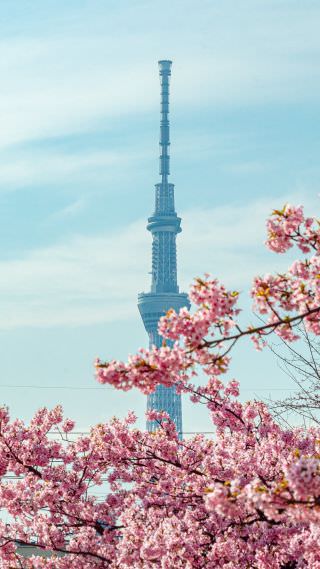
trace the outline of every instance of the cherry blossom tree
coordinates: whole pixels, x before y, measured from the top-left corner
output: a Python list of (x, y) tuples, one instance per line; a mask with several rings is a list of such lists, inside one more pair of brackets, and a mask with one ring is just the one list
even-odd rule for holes
[(267, 402), (269, 407), (272, 411), (273, 415), (277, 417), (277, 421), (287, 426), (298, 422), (304, 425), (320, 425), (320, 350), (319, 337), (313, 335), (305, 331), (303, 324), (299, 328), (299, 335), (301, 339), (298, 346), (294, 343), (287, 342), (279, 338), (277, 342), (268, 343), (268, 347), (276, 358), (280, 370), (291, 380), (293, 388), (290, 394), (285, 397), (277, 398), (269, 398)]
[[(160, 426), (154, 434), (135, 429), (136, 418), (131, 412), (123, 422), (117, 419), (93, 427), (89, 434), (72, 440), (73, 421), (63, 419), (61, 408), (39, 410), (29, 425), (17, 420), (11, 422), (6, 408), (0, 411), (0, 505), (10, 518), (0, 523), (0, 563), (4, 569), (162, 568), (289, 569), (310, 567), (320, 569), (319, 539), (320, 535), (320, 428), (286, 430), (276, 423), (265, 404), (259, 401), (240, 402), (238, 381), (223, 382), (221, 377), (229, 371), (233, 346), (249, 335), (257, 349), (261, 350), (272, 333), (290, 343), (298, 339), (298, 325), (302, 322), (309, 333), (320, 335), (320, 225), (314, 218), (305, 218), (302, 207), (286, 206), (281, 210), (275, 210), (267, 223), (268, 235), (267, 246), (277, 253), (284, 253), (295, 244), (307, 258), (294, 262), (286, 273), (255, 278), (251, 292), (255, 310), (265, 320), (257, 327), (239, 325), (239, 292), (227, 290), (221, 283), (207, 275), (192, 286), (190, 296), (195, 308), (191, 311), (170, 312), (160, 320), (159, 330), (164, 339), (163, 347), (140, 351), (125, 362), (96, 362), (98, 380), (124, 390), (135, 387), (148, 394), (159, 384), (176, 387), (177, 391), (189, 394), (195, 404), (205, 404), (216, 432), (211, 439), (200, 434), (180, 440), (174, 424), (164, 412), (152, 411), (147, 415)], [(63, 555), (46, 559), (37, 555), (27, 560), (17, 552), (17, 545), (35, 543), (39, 550), (49, 550)], [(199, 386), (197, 375), (199, 367), (208, 376), (207, 383)], [(50, 433), (57, 428), (62, 439), (52, 439)], [(107, 485), (106, 495), (99, 500), (99, 491)]]

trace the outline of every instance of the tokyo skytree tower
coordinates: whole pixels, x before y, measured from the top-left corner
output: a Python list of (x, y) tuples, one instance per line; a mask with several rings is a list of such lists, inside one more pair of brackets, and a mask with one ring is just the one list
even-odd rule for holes
[[(138, 294), (138, 307), (146, 330), (148, 334), (150, 347), (154, 345), (158, 347), (162, 346), (162, 339), (157, 330), (159, 320), (171, 307), (177, 311), (182, 307), (189, 307), (189, 302), (187, 294), (179, 292), (177, 280), (176, 235), (181, 232), (181, 219), (176, 214), (174, 200), (174, 184), (169, 183), (170, 167), (170, 158), (169, 154), (170, 144), (169, 115), (169, 82), (172, 62), (168, 60), (160, 60), (159, 65), (161, 92), (160, 151), (160, 181), (155, 186), (155, 206), (154, 213), (148, 219), (147, 229), (152, 233), (152, 280), (150, 292)], [(182, 420), (181, 395), (176, 393), (176, 388), (159, 385), (154, 393), (148, 395), (147, 406), (148, 410), (152, 409), (166, 411), (175, 423), (178, 433), (182, 436)], [(154, 421), (147, 421), (147, 431), (155, 431), (158, 426)]]

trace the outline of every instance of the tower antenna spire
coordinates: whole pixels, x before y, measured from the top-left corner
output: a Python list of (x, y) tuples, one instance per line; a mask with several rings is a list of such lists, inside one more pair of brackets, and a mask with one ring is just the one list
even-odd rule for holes
[(171, 68), (172, 62), (169, 60), (159, 60), (159, 70), (161, 89), (161, 106), (160, 137), (160, 172), (162, 184), (164, 185), (168, 183), (168, 177), (170, 174), (170, 136), (169, 113), (169, 82), (171, 74)]
[[(169, 120), (169, 82), (172, 62), (168, 60), (159, 60), (159, 69), (161, 92), (160, 149), (160, 173), (161, 181), (155, 185), (155, 209), (153, 215), (148, 218), (147, 229), (152, 233), (152, 276), (151, 291), (147, 293), (139, 293), (138, 298), (138, 307), (146, 330), (148, 334), (150, 347), (154, 346), (161, 347), (163, 340), (158, 331), (158, 321), (171, 307), (177, 311), (181, 308), (190, 306), (187, 294), (179, 292), (177, 281), (176, 238), (177, 234), (181, 232), (181, 219), (177, 216), (174, 203), (174, 184), (167, 182), (170, 174), (170, 160), (169, 153), (170, 143)], [(175, 423), (181, 438), (182, 432), (182, 422), (181, 395), (176, 393), (175, 386), (169, 388), (159, 385), (154, 392), (148, 396), (147, 409), (166, 411)], [(147, 421), (147, 429), (152, 432), (158, 428), (158, 424), (153, 421)]]

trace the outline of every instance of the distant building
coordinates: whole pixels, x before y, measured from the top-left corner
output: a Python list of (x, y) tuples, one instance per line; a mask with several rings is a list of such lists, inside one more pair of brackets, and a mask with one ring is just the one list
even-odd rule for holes
[[(172, 62), (167, 60), (160, 60), (159, 67), (161, 90), (160, 154), (160, 182), (155, 185), (155, 209), (153, 214), (148, 220), (147, 229), (152, 233), (152, 278), (151, 291), (147, 293), (140, 293), (138, 297), (138, 306), (144, 325), (149, 336), (150, 347), (155, 344), (159, 348), (162, 344), (162, 339), (157, 330), (159, 320), (171, 307), (177, 311), (182, 307), (190, 305), (187, 294), (179, 292), (177, 280), (176, 237), (181, 231), (181, 219), (176, 214), (174, 200), (174, 184), (169, 183), (170, 165), (169, 149), (170, 145), (169, 118), (169, 82)], [(181, 437), (182, 431), (182, 420), (181, 395), (177, 394), (174, 386), (169, 388), (159, 385), (154, 393), (148, 396), (147, 409), (165, 410), (174, 421)], [(150, 420), (147, 424), (148, 431), (154, 431), (158, 425)]]
[(46, 558), (50, 558), (57, 557), (61, 557), (65, 555), (64, 553), (58, 552), (54, 552), (50, 550), (45, 550), (40, 548), (35, 545), (20, 545), (18, 542), (17, 547), (17, 552), (18, 554), (24, 556), (22, 557), (28, 558), (34, 555), (37, 556)]

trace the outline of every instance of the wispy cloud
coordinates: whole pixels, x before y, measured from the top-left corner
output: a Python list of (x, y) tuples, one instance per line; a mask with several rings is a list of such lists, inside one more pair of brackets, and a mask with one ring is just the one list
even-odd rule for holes
[(76, 237), (66, 244), (32, 251), (21, 260), (0, 263), (0, 290), (3, 294), (0, 303), (0, 312), (4, 329), (19, 326), (52, 326), (62, 324), (71, 325), (86, 324), (130, 317), (135, 311), (134, 298), (141, 285), (141, 264), (141, 259), (146, 258), (148, 245), (144, 232), (144, 223), (132, 225), (121, 233), (96, 237)]
[[(114, 117), (137, 117), (154, 109), (157, 114), (159, 85), (155, 65), (159, 57), (172, 57), (174, 64), (172, 103), (187, 116), (205, 109), (209, 121), (214, 108), (231, 108), (262, 104), (317, 100), (319, 87), (320, 37), (318, 31), (320, 7), (316, 2), (307, 1), (308, 9), (299, 7), (301, 3), (275, 0), (245, 1), (225, 0), (221, 6), (209, 0), (199, 3), (183, 0), (148, 3), (122, 0), (103, 10), (99, 1), (63, 10), (55, 15), (53, 26), (47, 17), (42, 24), (16, 36), (12, 33), (0, 42), (1, 53), (0, 72), (3, 82), (0, 98), (1, 127), (0, 134), (0, 189), (10, 189), (27, 185), (47, 187), (52, 178), (61, 185), (88, 176), (100, 175), (101, 168), (112, 172), (116, 165), (125, 172), (128, 163), (139, 155), (145, 158), (151, 150), (138, 142), (134, 152), (128, 152), (122, 141), (113, 149), (111, 133), (108, 149), (102, 152), (85, 147), (84, 152), (60, 152), (32, 146), (33, 140), (103, 130), (112, 133)], [(30, 251), (24, 258), (0, 263), (1, 326), (45, 325), (86, 323), (124, 318), (135, 312), (136, 293), (149, 283), (147, 277), (142, 282), (150, 267), (150, 243), (145, 233), (145, 221), (141, 220), (116, 233), (69, 239), (63, 244)], [(195, 274), (208, 270), (243, 287), (251, 274), (264, 264), (266, 258), (262, 255), (263, 221), (271, 204), (271, 198), (253, 203), (216, 209), (185, 211), (184, 232), (179, 240), (179, 264), (183, 288)], [(255, 156), (241, 161), (241, 157), (232, 156), (227, 166), (237, 174), (260, 172), (266, 167)], [(82, 194), (64, 200), (65, 207), (53, 215), (65, 217), (74, 215), (87, 205)], [(194, 156), (199, 139), (193, 128), (187, 141), (176, 141), (176, 152)], [(217, 141), (207, 135), (205, 149), (201, 141), (201, 152), (207, 156), (217, 150)], [(167, 7), (170, 13), (166, 28), (158, 26)], [(227, 144), (232, 153), (234, 145), (231, 134)]]
[[(149, 289), (149, 269), (151, 258), (151, 243), (145, 231), (145, 221), (141, 220), (118, 232), (91, 237), (76, 237), (65, 244), (31, 251), (21, 260), (0, 262), (0, 327), (5, 329), (24, 326), (49, 327), (59, 325), (73, 326), (106, 322), (137, 317), (136, 302), (137, 292)], [(272, 207), (276, 206), (274, 199), (270, 198), (240, 205), (231, 205), (210, 210), (190, 210), (183, 214), (184, 231), (178, 241), (180, 276), (181, 288), (187, 288), (193, 277), (208, 271), (222, 279), (229, 286), (247, 289), (254, 274), (283, 269), (288, 265), (288, 258), (263, 253), (264, 221)], [(307, 209), (312, 212), (317, 205), (317, 200), (306, 196)], [(288, 201), (284, 195), (280, 202)]]
[(51, 221), (55, 221), (59, 218), (67, 218), (75, 216), (82, 212), (85, 208), (87, 203), (85, 198), (83, 197), (82, 197), (72, 202), (60, 210), (51, 215)]
[(269, 165), (265, 162), (257, 161), (246, 161), (248, 162), (231, 163), (226, 166), (228, 170), (240, 175), (243, 174), (245, 175), (250, 174), (261, 173), (268, 169)]
[(16, 153), (8, 159), (6, 156), (0, 158), (0, 190), (6, 191), (13, 188), (16, 189), (25, 186), (36, 186), (40, 184), (49, 184), (54, 180), (55, 183), (67, 183), (71, 178), (74, 182), (86, 172), (93, 177), (99, 169), (103, 168), (106, 170), (117, 165), (126, 164), (134, 159), (134, 153), (130, 157), (125, 151), (85, 152), (72, 153), (68, 152), (59, 154), (53, 152), (40, 150)]
[(305, 191), (293, 192), (289, 195), (283, 195), (276, 198), (272, 196), (261, 198), (248, 202), (231, 204), (207, 210), (197, 210), (184, 213), (183, 222), (184, 231), (179, 245), (180, 255), (179, 266), (184, 268), (181, 275), (183, 284), (190, 283), (194, 276), (208, 272), (223, 280), (230, 287), (239, 287), (244, 290), (249, 289), (253, 277), (258, 274), (283, 270), (287, 268), (296, 252), (288, 255), (275, 255), (265, 248), (264, 243), (266, 238), (265, 221), (275, 207), (281, 206), (285, 203), (303, 204), (307, 213), (317, 216), (320, 209), (320, 201), (316, 194)]
[[(48, 28), (25, 35), (6, 37), (0, 44), (1, 51), (0, 72), (3, 80), (0, 101), (1, 118), (0, 147), (49, 136), (59, 136), (99, 128), (102, 119), (106, 125), (114, 116), (142, 113), (156, 107), (158, 96), (158, 81), (154, 71), (155, 61), (163, 55), (164, 45), (166, 54), (173, 58), (176, 71), (174, 81), (173, 102), (191, 109), (196, 105), (215, 104), (220, 106), (285, 101), (316, 100), (319, 83), (319, 66), (320, 42), (317, 23), (320, 16), (320, 6), (313, 2), (307, 2), (303, 9), (299, 9), (298, 3), (245, 1), (240, 4), (230, 0), (226, 0), (219, 9), (213, 2), (170, 2), (170, 16), (165, 31), (158, 23), (168, 2), (151, 4), (119, 2), (113, 9), (97, 10), (78, 6), (72, 17), (73, 25), (66, 29), (63, 9), (61, 13), (61, 27), (55, 17), (55, 28), (46, 22)], [(131, 32), (123, 20), (124, 12), (126, 22), (131, 24)]]

